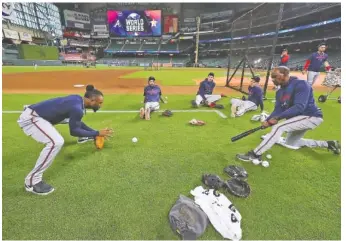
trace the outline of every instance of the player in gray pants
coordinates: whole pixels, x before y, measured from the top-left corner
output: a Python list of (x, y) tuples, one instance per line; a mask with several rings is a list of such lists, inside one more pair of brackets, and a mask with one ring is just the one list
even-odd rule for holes
[[(281, 85), (281, 87), (276, 93), (276, 102), (275, 109), (262, 125), (264, 127), (273, 126), (271, 132), (265, 136), (264, 140), (254, 149), (245, 154), (238, 154), (237, 158), (243, 161), (252, 161), (256, 160), (261, 161), (261, 155), (271, 148), (274, 144), (279, 143), (281, 137), (283, 133), (288, 133), (285, 142), (288, 146), (293, 146), (294, 148), (307, 147), (313, 148), (314, 147), (326, 148), (334, 152), (334, 154), (340, 154), (340, 145), (338, 141), (320, 141), (302, 138), (307, 130), (312, 130), (319, 126), (323, 121), (323, 115), (321, 111), (316, 105), (314, 100), (312, 87), (305, 80), (300, 80), (295, 77), (289, 77), (289, 68), (282, 66), (273, 69), (271, 76), (275, 85)], [(281, 120), (285, 121), (278, 123)]]

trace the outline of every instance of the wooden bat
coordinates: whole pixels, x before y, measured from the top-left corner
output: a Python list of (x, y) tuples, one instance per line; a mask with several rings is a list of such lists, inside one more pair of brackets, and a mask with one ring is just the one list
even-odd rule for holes
[(231, 141), (234, 142), (247, 136), (259, 130), (264, 129), (266, 128), (262, 126), (259, 126), (259, 127), (252, 129), (251, 129), (240, 134), (231, 138)]

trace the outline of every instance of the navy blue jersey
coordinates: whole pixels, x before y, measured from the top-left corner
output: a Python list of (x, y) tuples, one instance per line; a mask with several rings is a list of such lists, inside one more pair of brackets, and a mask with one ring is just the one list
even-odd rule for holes
[(33, 110), (42, 118), (54, 125), (59, 123), (65, 119), (69, 117), (69, 123), (70, 133), (72, 136), (85, 137), (94, 137), (100, 134), (99, 132), (92, 129), (85, 125), (81, 120), (84, 114), (84, 102), (82, 97), (78, 95), (70, 95), (65, 97), (60, 97), (51, 99), (34, 104), (28, 107)]
[(151, 86), (149, 85), (144, 88), (145, 103), (148, 102), (159, 102), (160, 98), (161, 94), (162, 95), (160, 87), (157, 85)]
[(256, 106), (260, 106), (260, 107), (263, 112), (263, 93), (262, 89), (258, 86), (254, 86), (254, 87), (249, 86), (248, 89), (249, 93), (248, 100), (256, 104)]
[(213, 81), (209, 82), (208, 79), (206, 79), (200, 83), (200, 85), (199, 89), (197, 93), (197, 95), (200, 95), (204, 100), (206, 99), (205, 95), (211, 95), (213, 92), (214, 86), (215, 88), (215, 81), (214, 83)]
[(275, 117), (280, 120), (281, 119), (287, 119), (301, 115), (317, 117), (323, 117), (321, 110), (317, 107), (314, 100), (312, 87), (304, 80), (301, 80), (296, 77), (290, 77), (288, 85), (281, 87), (276, 93), (276, 103), (275, 108), (273, 112), (267, 119), (268, 120), (273, 117)]
[(324, 53), (318, 54), (320, 53), (316, 52), (312, 54), (306, 62), (304, 69), (305, 69), (309, 70), (307, 71), (320, 72), (320, 70), (325, 61), (327, 61), (328, 57), (328, 54)]

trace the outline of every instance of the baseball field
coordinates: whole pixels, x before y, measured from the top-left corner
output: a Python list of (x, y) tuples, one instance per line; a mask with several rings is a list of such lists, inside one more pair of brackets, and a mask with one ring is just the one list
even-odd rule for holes
[[(36, 70), (32, 67), (3, 67), (3, 124), (3, 163), (2, 167), (3, 213), (2, 231), (3, 239), (19, 240), (24, 239), (57, 240), (69, 239), (100, 240), (141, 239), (145, 240), (162, 239), (176, 240), (180, 238), (170, 229), (168, 213), (180, 194), (192, 197), (188, 192), (201, 184), (201, 175), (207, 173), (216, 174), (227, 181), (223, 168), (231, 164), (243, 166), (249, 174), (248, 182), (251, 187), (251, 195), (245, 199), (235, 197), (222, 191), (234, 204), (242, 216), (243, 239), (251, 240), (266, 239), (307, 239), (330, 240), (341, 239), (341, 157), (322, 149), (311, 149), (305, 148), (295, 151), (276, 145), (268, 152), (272, 155), (269, 168), (241, 162), (235, 159), (235, 155), (255, 148), (260, 142), (260, 136), (269, 131), (260, 131), (234, 143), (229, 138), (259, 125), (250, 121), (251, 116), (261, 111), (250, 112), (237, 119), (229, 118), (230, 110), (229, 97), (241, 97), (242, 94), (225, 87), (226, 69), (164, 69), (157, 71), (146, 71), (136, 68), (98, 67), (94, 69), (85, 69), (81, 67), (40, 67)], [(44, 174), (43, 179), (56, 189), (49, 196), (36, 196), (24, 190), (24, 178), (33, 167), (43, 146), (24, 134), (16, 122), (24, 105), (38, 102), (53, 97), (71, 94), (84, 94), (84, 88), (75, 88), (75, 84), (80, 85), (92, 84), (106, 95), (102, 110), (107, 112), (88, 113), (82, 120), (95, 129), (110, 127), (116, 132), (102, 150), (97, 150), (92, 142), (77, 145), (77, 139), (69, 135), (68, 125), (56, 125), (57, 129), (65, 139), (65, 144), (50, 168)], [(142, 105), (143, 89), (147, 79), (152, 74), (156, 79), (169, 103), (161, 105), (161, 110), (170, 109), (175, 114), (169, 118), (154, 112), (150, 121), (140, 120), (137, 112)], [(321, 140), (341, 140), (341, 105), (334, 100), (328, 100), (324, 103), (317, 103), (324, 113), (324, 123), (309, 133), (305, 137)], [(194, 109), (190, 108), (190, 100), (194, 99), (198, 88), (198, 82), (204, 79), (211, 70), (215, 73), (217, 87), (214, 93), (225, 93), (228, 97), (219, 101), (226, 107), (219, 112), (204, 108)], [(211, 225), (200, 239), (221, 240), (220, 236)], [(190, 126), (187, 122), (194, 118), (206, 121), (206, 126)], [(267, 99), (264, 103), (266, 112), (271, 112), (275, 104)], [(316, 87), (315, 97), (325, 93), (325, 89)], [(276, 94), (269, 88), (268, 98)], [(134, 136), (140, 140), (136, 143), (130, 142)], [(340, 90), (332, 95), (339, 97)], [(259, 73), (263, 79), (265, 73)]]

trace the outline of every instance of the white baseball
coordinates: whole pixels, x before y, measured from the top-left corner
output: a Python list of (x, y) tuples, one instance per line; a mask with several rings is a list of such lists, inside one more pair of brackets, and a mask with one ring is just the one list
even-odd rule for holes
[(167, 95), (165, 98), (168, 99)]
[(269, 168), (269, 162), (267, 161), (263, 161), (262, 164), (262, 166), (267, 168), (268, 166)]
[(132, 140), (133, 143), (135, 143), (139, 140), (135, 137), (133, 137)]
[(273, 157), (269, 154), (267, 154), (266, 157), (267, 159), (271, 159)]
[(262, 162), (257, 159), (253, 159), (255, 160), (252, 160), (252, 163), (255, 165), (257, 165), (261, 163)]

